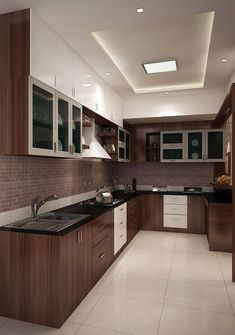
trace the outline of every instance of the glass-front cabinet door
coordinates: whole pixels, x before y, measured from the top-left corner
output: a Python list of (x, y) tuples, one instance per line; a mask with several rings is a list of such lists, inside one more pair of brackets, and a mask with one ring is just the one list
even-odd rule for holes
[(212, 162), (221, 161), (225, 161), (225, 149), (224, 130), (222, 129), (212, 129), (210, 130), (206, 130), (206, 157), (207, 161), (214, 161)]
[(81, 157), (82, 153), (82, 106), (79, 104), (75, 102), (72, 102), (71, 106), (72, 116), (72, 124), (71, 122), (72, 130), (72, 135), (71, 152), (74, 157)]
[(56, 113), (57, 127), (56, 131), (57, 141), (57, 155), (65, 157), (70, 155), (70, 117), (71, 119), (70, 112), (70, 99), (63, 95), (57, 92), (56, 97), (57, 104), (56, 109)]
[(167, 131), (165, 132), (161, 132), (161, 145), (164, 146), (171, 146), (169, 147), (176, 146), (180, 146), (184, 145), (184, 131)]
[(46, 85), (38, 81), (31, 78), (30, 81), (30, 94), (29, 117), (30, 115), (29, 124), (29, 137), (30, 141), (29, 146), (29, 152), (30, 154), (50, 156), (53, 155), (56, 150), (56, 146), (54, 141), (55, 137), (55, 91)]
[(181, 148), (163, 148), (165, 149), (161, 149), (161, 161), (172, 162), (170, 161), (179, 162), (184, 160), (184, 150)]
[(204, 158), (205, 160), (204, 149), (204, 131), (200, 130), (193, 130), (191, 131), (187, 131), (186, 134), (186, 160), (191, 161), (203, 161)]
[(129, 133), (126, 132), (125, 136), (125, 140), (126, 154), (126, 160), (130, 160), (130, 137)]

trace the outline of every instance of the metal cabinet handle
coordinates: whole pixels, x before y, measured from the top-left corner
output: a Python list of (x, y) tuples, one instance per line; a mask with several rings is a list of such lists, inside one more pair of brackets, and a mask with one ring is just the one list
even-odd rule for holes
[(105, 225), (100, 225), (98, 228), (98, 230), (101, 230), (105, 228)]
[(54, 152), (58, 151), (57, 150), (57, 144), (58, 143), (54, 142)]
[(123, 211), (124, 209), (125, 208), (120, 208), (120, 211)]
[(100, 259), (104, 258), (106, 254), (104, 253), (106, 252), (104, 252), (100, 254), (99, 257)]
[(123, 234), (121, 234), (120, 237), (121, 239), (123, 236)]
[(125, 222), (121, 221), (120, 224), (121, 225)]
[(54, 79), (54, 84), (56, 88), (57, 85), (57, 78), (55, 74)]
[(82, 230), (80, 230), (79, 232), (78, 230), (77, 237), (77, 243), (80, 244), (82, 243), (83, 237)]

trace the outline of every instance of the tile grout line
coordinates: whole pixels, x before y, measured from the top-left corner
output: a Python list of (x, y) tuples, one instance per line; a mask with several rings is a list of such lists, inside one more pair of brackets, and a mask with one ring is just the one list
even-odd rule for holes
[(161, 322), (162, 318), (163, 310), (164, 309), (166, 296), (169, 284), (171, 272), (172, 270), (173, 261), (175, 254), (176, 246), (178, 237), (176, 236), (175, 240), (175, 244), (171, 259), (170, 266), (170, 268), (168, 276), (166, 288), (164, 296), (161, 310), (160, 315), (159, 321), (156, 334), (157, 335), (159, 334)]
[(226, 290), (227, 294), (231, 307), (233, 316), (235, 316), (235, 310), (232, 303), (229, 293), (226, 282), (222, 268), (222, 267), (219, 260), (219, 253), (216, 254), (216, 255), (219, 266), (222, 276)]

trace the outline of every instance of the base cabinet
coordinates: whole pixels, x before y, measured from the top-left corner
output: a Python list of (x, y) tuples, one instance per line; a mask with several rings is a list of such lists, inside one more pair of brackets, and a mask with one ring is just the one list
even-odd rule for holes
[(129, 243), (134, 237), (138, 232), (140, 228), (140, 206), (139, 197), (137, 197), (127, 202), (127, 242)]
[(209, 250), (213, 251), (228, 252), (232, 252), (232, 203), (209, 203), (208, 210), (208, 222), (207, 233), (209, 245)]
[(58, 236), (35, 234), (9, 232), (1, 231), (0, 236), (0, 293), (1, 298), (0, 309), (0, 315), (7, 317), (35, 323), (49, 326), (59, 328), (83, 299), (92, 287), (92, 263), (91, 226), (88, 224), (63, 236)]
[(141, 219), (141, 229), (148, 230), (158, 230), (163, 227), (163, 196), (158, 194), (146, 194), (141, 196), (140, 197)]
[(201, 234), (205, 234), (206, 232), (206, 200), (204, 196), (200, 196), (196, 195), (198, 196), (188, 196), (188, 206), (187, 204), (188, 210), (188, 232), (190, 233)]

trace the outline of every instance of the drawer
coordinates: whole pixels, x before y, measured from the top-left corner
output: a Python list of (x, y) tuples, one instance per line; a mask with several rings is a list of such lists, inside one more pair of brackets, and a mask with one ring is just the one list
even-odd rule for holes
[(104, 238), (108, 236), (108, 228), (105, 222), (97, 221), (98, 222), (94, 222), (92, 226), (92, 234), (93, 246), (94, 246), (104, 239)]
[(182, 228), (187, 229), (187, 215), (170, 215), (164, 214), (164, 218), (163, 225), (165, 227), (178, 228)]
[(164, 202), (164, 214), (178, 214), (187, 215), (187, 205), (179, 205), (165, 204)]
[(114, 254), (116, 254), (126, 242), (127, 240), (127, 235), (126, 230), (124, 230), (122, 231), (117, 234), (115, 234), (114, 239)]
[(93, 280), (96, 281), (99, 277), (106, 269), (106, 268), (109, 264), (111, 252), (110, 251), (110, 245), (108, 237), (107, 237), (99, 243), (94, 247), (93, 248)]
[(179, 195), (164, 195), (164, 205), (166, 204), (170, 204), (177, 205), (175, 204), (187, 205), (187, 196)]
[(124, 221), (126, 221), (126, 203), (123, 204), (119, 206), (114, 209), (114, 223)]

